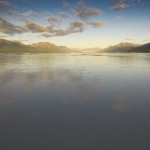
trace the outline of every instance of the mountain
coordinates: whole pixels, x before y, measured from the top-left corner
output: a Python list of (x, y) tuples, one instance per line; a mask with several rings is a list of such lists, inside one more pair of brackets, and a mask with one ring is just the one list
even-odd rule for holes
[(131, 51), (132, 52), (150, 52), (150, 43), (148, 43), (143, 45), (130, 49), (129, 52)]
[(31, 47), (35, 48), (38, 53), (38, 51), (47, 52), (55, 53), (62, 52), (71, 52), (71, 49), (68, 48), (64, 46), (57, 46), (51, 43), (47, 42), (41, 42), (33, 44), (32, 43)]
[[(55, 44), (46, 42), (41, 42), (30, 45), (26, 45), (21, 43), (22, 42), (15, 41), (11, 41), (3, 39), (0, 39), (0, 52), (13, 52), (22, 53), (20, 52), (27, 53), (64, 53), (73, 52), (77, 52), (79, 51), (70, 49), (64, 46), (56, 46)], [(112, 46), (109, 47), (103, 50), (104, 49), (96, 48), (92, 48), (84, 49), (80, 50), (80, 52), (97, 52), (95, 51), (102, 52), (150, 52), (150, 43), (145, 44), (140, 46), (132, 43), (122, 43)]]
[(0, 52), (16, 52), (29, 51), (31, 49), (30, 46), (28, 46), (16, 41), (9, 41), (4, 39), (0, 39)]
[(58, 53), (73, 52), (72, 50), (66, 47), (62, 46), (57, 46), (51, 43), (45, 42), (41, 42), (30, 45), (26, 45), (16, 41), (11, 41), (3, 39), (0, 39), (0, 52), (22, 52), (26, 53), (24, 52), (31, 53)]
[(116, 52), (120, 51), (119, 52), (123, 51), (127, 51), (134, 48), (138, 46), (138, 45), (131, 43), (126, 43), (122, 42), (122, 43), (112, 46), (109, 47), (105, 49), (105, 51), (110, 52), (115, 52), (118, 51)]
[(138, 53), (143, 52), (150, 52), (150, 43), (145, 44), (143, 45), (139, 45), (141, 46), (131, 43), (120, 43), (120, 44), (113, 46), (111, 46), (105, 49), (105, 52), (140, 52)]

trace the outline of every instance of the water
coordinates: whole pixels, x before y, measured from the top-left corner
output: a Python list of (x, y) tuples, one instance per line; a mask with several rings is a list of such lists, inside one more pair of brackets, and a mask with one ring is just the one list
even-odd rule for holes
[(150, 150), (150, 88), (150, 54), (91, 54), (89, 55), (75, 54), (5, 54), (0, 54), (0, 149), (3, 150)]

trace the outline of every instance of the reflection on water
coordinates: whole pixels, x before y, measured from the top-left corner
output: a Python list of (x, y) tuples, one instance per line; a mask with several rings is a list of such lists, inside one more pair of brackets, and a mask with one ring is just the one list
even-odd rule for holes
[(97, 54), (91, 55), (69, 54), (25, 54), (21, 55), (13, 54), (0, 54), (0, 140), (0, 149), (5, 150), (65, 150), (140, 150), (148, 150), (150, 147), (149, 138), (150, 140), (150, 121), (149, 117), (150, 113), (150, 54)]

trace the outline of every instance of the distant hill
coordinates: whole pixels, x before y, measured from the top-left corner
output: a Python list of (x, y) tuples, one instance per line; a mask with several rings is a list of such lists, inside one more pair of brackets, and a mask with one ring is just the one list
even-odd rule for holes
[(19, 42), (6, 40), (4, 39), (0, 39), (0, 52), (20, 52), (35, 53), (58, 53), (73, 52), (72, 50), (64, 46), (57, 46), (51, 43), (45, 42), (41, 42), (30, 45), (26, 45)]
[(150, 43), (142, 45), (139, 45), (141, 46), (131, 43), (122, 43), (112, 46), (109, 47), (103, 50), (104, 49), (96, 48), (90, 48), (79, 50), (73, 50), (68, 48), (64, 46), (56, 46), (55, 44), (47, 42), (41, 42), (30, 45), (26, 45), (21, 43), (21, 42), (5, 40), (6, 39), (0, 39), (0, 52), (13, 52), (22, 53), (20, 52), (27, 53), (60, 53), (77, 52), (112, 52), (150, 52)]
[(58, 52), (56, 53), (61, 52), (71, 52), (71, 49), (68, 48), (64, 46), (57, 46), (51, 43), (47, 42), (40, 42), (38, 43), (32, 44), (31, 47), (36, 49), (36, 51), (49, 52), (54, 53)]
[(109, 47), (104, 50), (104, 52), (140, 52), (138, 53), (145, 52), (150, 52), (150, 43), (145, 44), (143, 45), (139, 45), (141, 46), (131, 43), (120, 43), (120, 44), (112, 46)]
[(0, 52), (20, 52), (27, 51), (31, 50), (31, 47), (23, 44), (19, 42), (13, 41), (9, 41), (4, 39), (0, 39)]
[(134, 52), (150, 52), (150, 43), (149, 43), (142, 45), (131, 49), (129, 50), (127, 51), (131, 52), (129, 51)]
[(122, 42), (122, 43), (112, 46), (109, 47), (105, 49), (105, 51), (110, 52), (115, 52), (118, 51), (116, 52), (120, 51), (119, 52), (123, 51), (127, 51), (131, 49), (133, 49), (138, 46), (138, 45), (131, 43), (126, 43)]

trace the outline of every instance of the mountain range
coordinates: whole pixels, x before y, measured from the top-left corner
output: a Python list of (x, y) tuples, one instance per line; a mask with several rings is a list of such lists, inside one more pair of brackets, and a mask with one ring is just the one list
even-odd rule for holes
[(102, 50), (103, 49), (97, 48), (93, 48), (81, 50), (80, 51), (71, 49), (67, 47), (63, 46), (56, 46), (55, 44), (47, 42), (43, 42), (35, 43), (31, 45), (27, 45), (20, 43), (22, 42), (15, 41), (11, 41), (3, 39), (0, 39), (0, 52), (15, 52), (20, 53), (18, 52), (29, 53), (60, 53), (77, 52), (92, 52), (90, 51), (97, 52), (95, 51), (102, 52), (150, 52), (150, 43), (145, 44), (143, 45), (139, 45), (131, 43), (122, 43), (112, 46), (109, 47)]
[(124, 51), (132, 49), (138, 46), (140, 46), (132, 43), (127, 43), (121, 42), (123, 43), (116, 44), (118, 45), (110, 46), (104, 50), (107, 51), (111, 51), (109, 52), (116, 51)]
[(148, 43), (137, 47), (135, 47), (131, 49), (130, 50), (130, 51), (135, 52), (150, 52), (150, 43)]
[(150, 52), (150, 43), (142, 45), (139, 45), (131, 43), (121, 43), (113, 46), (107, 47), (109, 48), (104, 49), (104, 52)]
[(20, 52), (35, 53), (57, 53), (61, 52), (62, 53), (69, 52), (73, 52), (72, 50), (64, 46), (57, 46), (51, 43), (45, 42), (41, 42), (30, 45), (26, 45), (16, 41), (11, 41), (3, 39), (0, 39), (0, 52)]

